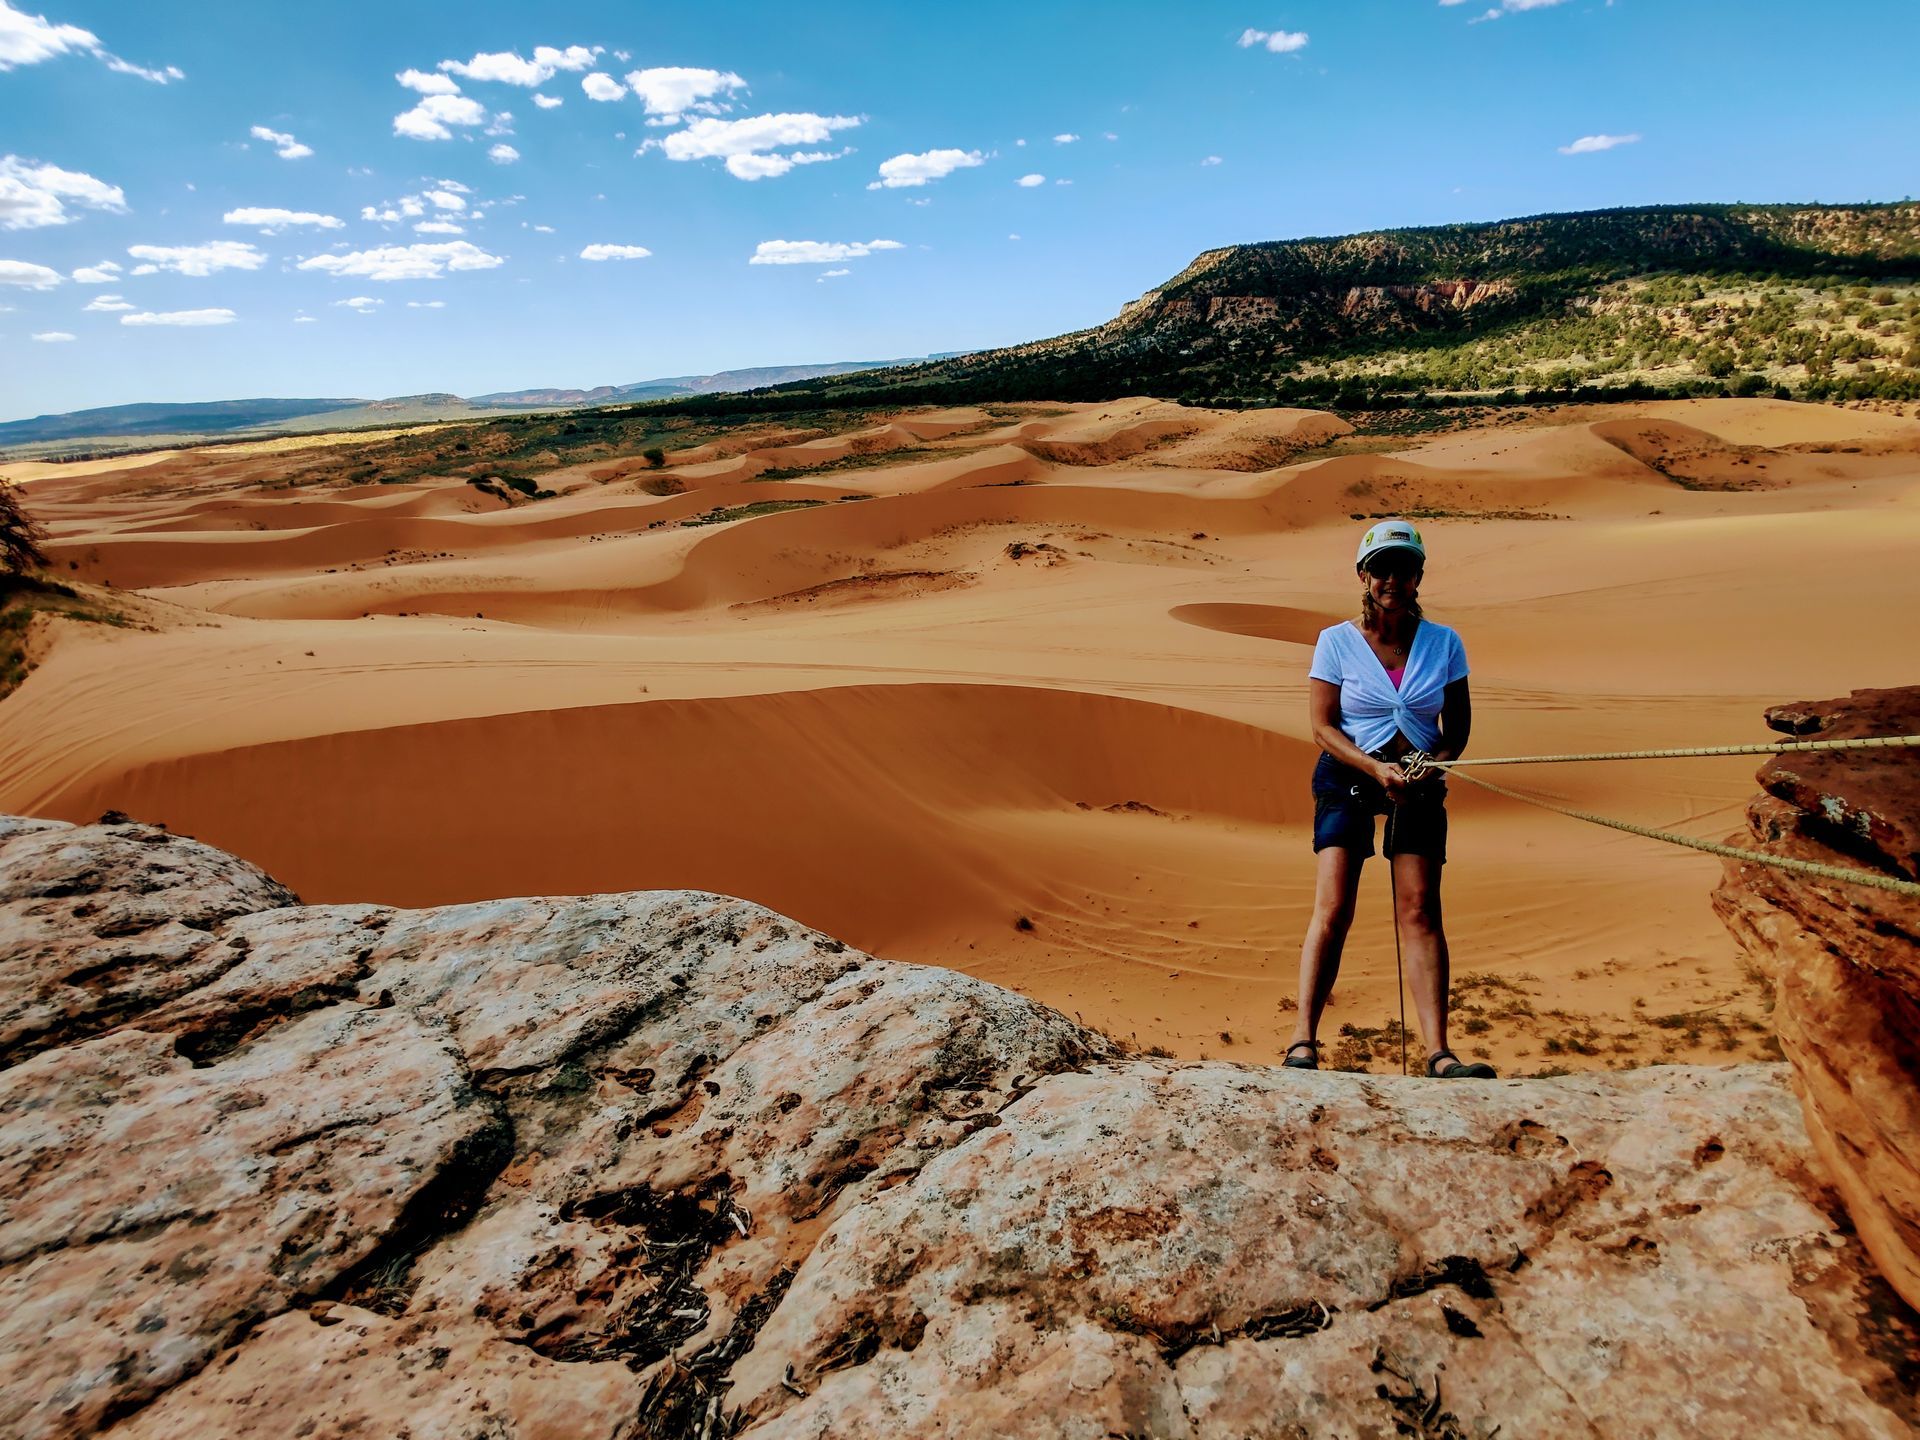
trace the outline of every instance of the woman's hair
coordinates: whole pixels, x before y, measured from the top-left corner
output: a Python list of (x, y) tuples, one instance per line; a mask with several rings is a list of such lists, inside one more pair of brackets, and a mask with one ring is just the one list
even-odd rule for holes
[[(1362, 611), (1362, 620), (1363, 628), (1371, 630), (1379, 628), (1379, 607), (1372, 596), (1370, 588), (1363, 588)], [(1416, 598), (1405, 601), (1404, 609), (1416, 621), (1423, 618), (1423, 612)]]

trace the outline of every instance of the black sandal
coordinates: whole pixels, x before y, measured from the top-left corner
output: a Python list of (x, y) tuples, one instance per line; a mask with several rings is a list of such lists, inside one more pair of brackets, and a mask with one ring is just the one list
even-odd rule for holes
[[(1431, 1078), (1448, 1079), (1493, 1079), (1498, 1077), (1493, 1067), (1482, 1062), (1464, 1063), (1449, 1049), (1442, 1049), (1428, 1056), (1426, 1075)], [(1443, 1058), (1452, 1063), (1442, 1068), (1437, 1067)]]
[[(1319, 1045), (1318, 1041), (1305, 1041), (1288, 1045), (1282, 1064), (1284, 1068), (1292, 1068), (1308, 1070), (1317, 1070)], [(1296, 1058), (1294, 1051), (1305, 1050), (1309, 1052), (1304, 1058)]]

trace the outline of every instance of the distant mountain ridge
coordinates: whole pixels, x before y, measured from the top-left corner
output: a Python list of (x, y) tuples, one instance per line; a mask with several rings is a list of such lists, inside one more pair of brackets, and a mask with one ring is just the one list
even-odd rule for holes
[(470, 397), (471, 403), (495, 405), (603, 404), (681, 394), (731, 393), (830, 376), (918, 363), (933, 356), (902, 360), (837, 362), (816, 365), (752, 367), (706, 375), (688, 375), (651, 379), (618, 386), (602, 386), (589, 390), (539, 389), (491, 393)]
[(503, 409), (565, 408), (740, 391), (834, 375), (919, 363), (898, 359), (746, 368), (703, 375), (684, 375), (588, 389), (555, 388), (497, 392), (471, 397), (435, 392), (373, 400), (354, 398), (262, 398), (172, 404), (151, 402), (96, 408), (0, 423), (0, 447), (90, 439), (113, 440), (155, 436), (222, 436), (266, 428), (312, 430), (359, 425), (484, 416)]
[(1715, 205), (1642, 207), (1225, 246), (1203, 252), (1182, 271), (1091, 329), (896, 370), (828, 377), (753, 398), (759, 408), (848, 404), (947, 404), (1005, 400), (1095, 401), (1136, 394), (1222, 403), (1375, 404), (1411, 395), (1563, 392), (1578, 388), (1786, 391), (1801, 398), (1920, 398), (1920, 203), (1853, 205)]

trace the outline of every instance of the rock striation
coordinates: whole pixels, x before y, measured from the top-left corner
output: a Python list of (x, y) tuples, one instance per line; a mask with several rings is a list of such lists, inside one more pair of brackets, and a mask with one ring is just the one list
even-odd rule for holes
[[(1920, 902), (1874, 889), (1812, 879), (1757, 865), (1730, 861), (1714, 900), (1719, 914), (1774, 985), (1776, 1029), (1793, 1071), (1811, 1137), (1865, 1244), (1887, 1279), (1911, 1305), (1920, 1305)], [(1780, 855), (1819, 860), (1920, 880), (1920, 762), (1912, 749), (1789, 753), (1771, 759), (1758, 773), (1764, 791), (1748, 805), (1746, 843)], [(1771, 728), (1796, 737), (1831, 739), (1920, 734), (1920, 687), (1855, 691), (1848, 698), (1775, 707), (1765, 716)]]
[(687, 891), (527, 899), (408, 911), (361, 905), (306, 907), (245, 862), (151, 826), (0, 819), (0, 1011), (10, 1036), (0, 1079), (0, 1433), (12, 1437), (497, 1437), (836, 1436), (1200, 1437), (1773, 1434), (1911, 1435), (1919, 1418), (1920, 1330), (1874, 1270), (1824, 1178), (1783, 1065), (1682, 1068), (1477, 1085), (1144, 1059), (1021, 997), (949, 972), (879, 961), (749, 903)]

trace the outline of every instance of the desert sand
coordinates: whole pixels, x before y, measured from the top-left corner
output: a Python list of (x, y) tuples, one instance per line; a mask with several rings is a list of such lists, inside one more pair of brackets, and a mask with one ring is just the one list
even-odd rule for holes
[[(1306, 671), (1315, 633), (1356, 611), (1355, 516), (1416, 513), (1429, 545), (1425, 611), (1461, 631), (1473, 669), (1477, 756), (1763, 741), (1765, 705), (1916, 679), (1903, 619), (1920, 606), (1920, 422), (1878, 413), (1752, 399), (1536, 410), (1433, 436), (1343, 441), (1345, 422), (1313, 411), (1213, 411), (1131, 401), (905, 414), (856, 434), (793, 442), (776, 429), (667, 456), (681, 494), (647, 494), (645, 462), (577, 467), (542, 479), (559, 498), (511, 506), (456, 479), (353, 488), (276, 488), (277, 451), (221, 449), (17, 468), (64, 579), (114, 587), (135, 627), (36, 620), (34, 674), (0, 705), (0, 810), (77, 821), (117, 808), (244, 855), (313, 901), (419, 905), (494, 897), (693, 887), (759, 901), (882, 957), (948, 966), (1021, 991), (1125, 1040), (1182, 1055), (1275, 1060), (1291, 1030), (1298, 948), (1312, 889)], [(1720, 862), (1506, 801), (1455, 780), (1446, 901), (1456, 987), (1455, 1046), (1513, 1073), (1772, 1055), (1760, 993), (1708, 903)], [(1757, 758), (1510, 768), (1500, 780), (1610, 815), (1717, 840), (1736, 830)], [(1381, 1030), (1398, 1013), (1386, 873), (1373, 864), (1324, 1036)], [(801, 499), (822, 503), (711, 525), (681, 523), (716, 507)], [(1360, 1033), (1335, 1058), (1398, 1065)]]

